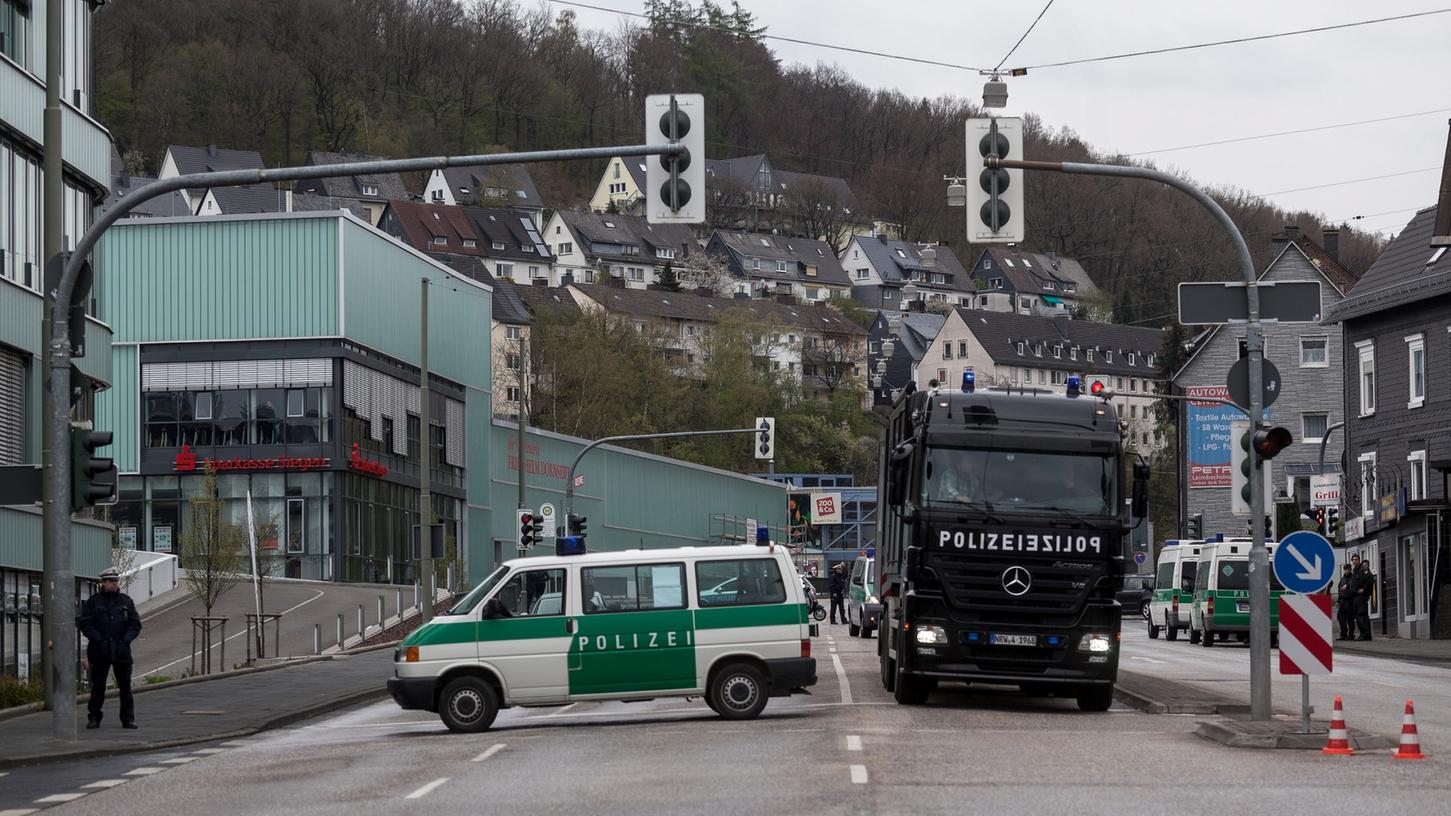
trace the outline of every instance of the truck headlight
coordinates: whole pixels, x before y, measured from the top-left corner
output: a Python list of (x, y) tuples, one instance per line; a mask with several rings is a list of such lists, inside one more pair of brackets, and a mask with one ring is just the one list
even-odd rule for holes
[(1079, 650), (1095, 653), (1105, 653), (1111, 651), (1113, 641), (1111, 636), (1106, 634), (1093, 633), (1084, 635), (1080, 641), (1079, 646)]
[(943, 644), (947, 642), (946, 633), (944, 629), (940, 626), (932, 625), (920, 625), (916, 630), (915, 640), (918, 644), (927, 645)]

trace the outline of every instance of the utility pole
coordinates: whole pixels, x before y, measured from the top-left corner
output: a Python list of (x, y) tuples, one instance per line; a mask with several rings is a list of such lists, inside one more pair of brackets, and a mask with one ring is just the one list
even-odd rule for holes
[(521, 327), (518, 351), (517, 368), (518, 391), (517, 444), (516, 459), (518, 479), (518, 509), (522, 510), (527, 508), (526, 489), (526, 425), (527, 417), (525, 399), (525, 343), (523, 330)]
[(429, 370), (428, 359), (429, 337), (429, 278), (421, 278), (420, 283), (420, 320), (421, 324), (420, 343), (420, 475), (419, 516), (420, 582), (424, 597), (421, 613), (423, 623), (431, 621), (435, 596), (434, 587), (434, 568), (432, 554), (432, 526), (434, 519), (430, 492), (432, 459)]

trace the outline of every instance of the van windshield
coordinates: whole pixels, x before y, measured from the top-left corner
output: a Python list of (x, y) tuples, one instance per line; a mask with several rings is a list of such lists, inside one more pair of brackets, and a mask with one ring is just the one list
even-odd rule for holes
[(1114, 516), (1119, 503), (1117, 470), (1114, 457), (1093, 454), (954, 448), (930, 448), (926, 453), (922, 501), (929, 506), (977, 505), (993, 513), (1030, 512), (1055, 509), (1090, 516)]
[(469, 613), (499, 582), (508, 571), (506, 567), (500, 566), (480, 583), (478, 587), (470, 592), (447, 611), (447, 615), (460, 615)]

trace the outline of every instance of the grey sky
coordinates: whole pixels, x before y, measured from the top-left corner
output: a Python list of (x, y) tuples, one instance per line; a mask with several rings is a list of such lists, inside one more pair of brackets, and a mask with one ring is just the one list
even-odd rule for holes
[[(1035, 71), (1009, 82), (1011, 111), (1036, 113), (1051, 127), (1069, 127), (1098, 149), (1131, 153), (1230, 138), (1451, 107), (1451, 18), (1451, 14), (1202, 50)], [(1445, 0), (1354, 2), (1347, 0), (1222, 0), (1210, 4), (1155, 0), (1057, 0), (1004, 68), (1284, 31), (1449, 7)], [(996, 65), (1041, 9), (1045, 0), (898, 0), (892, 4), (874, 0), (741, 0), (773, 34), (969, 65)], [(1451, 111), (1394, 121), (1150, 156), (1161, 169), (1181, 168), (1202, 183), (1237, 186), (1261, 194), (1441, 166)], [(1439, 175), (1432, 171), (1270, 197), (1281, 206), (1311, 209), (1337, 221), (1364, 214), (1356, 228), (1395, 231), (1410, 218), (1413, 209), (1434, 204)], [(928, 97), (950, 93), (979, 98), (983, 79), (967, 72), (775, 41), (767, 42), (784, 62), (835, 63), (865, 84)], [(616, 29), (621, 18), (610, 13), (576, 9), (585, 27)], [(639, 12), (642, 0), (590, 0), (598, 5)]]

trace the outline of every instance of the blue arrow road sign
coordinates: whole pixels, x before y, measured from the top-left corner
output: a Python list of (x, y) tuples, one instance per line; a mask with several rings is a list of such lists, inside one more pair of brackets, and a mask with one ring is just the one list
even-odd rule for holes
[(1301, 531), (1288, 535), (1278, 543), (1274, 556), (1273, 567), (1280, 582), (1286, 589), (1294, 593), (1309, 594), (1321, 590), (1332, 580), (1335, 567), (1334, 551), (1327, 539), (1315, 532)]

